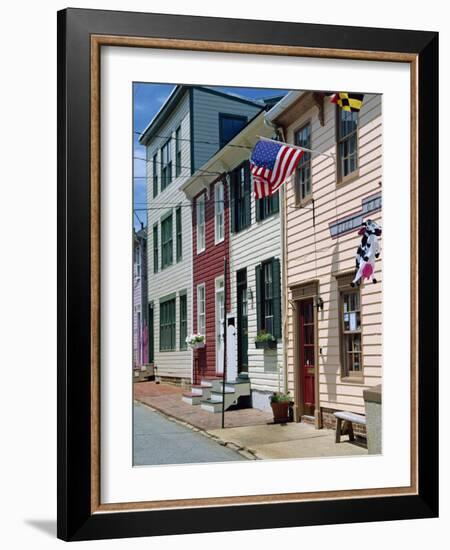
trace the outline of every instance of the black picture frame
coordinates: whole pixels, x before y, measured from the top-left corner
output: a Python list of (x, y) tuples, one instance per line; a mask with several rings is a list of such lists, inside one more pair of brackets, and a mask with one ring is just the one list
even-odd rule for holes
[[(436, 517), (438, 513), (438, 185), (438, 33), (432, 32), (214, 18), (78, 9), (68, 9), (58, 12), (58, 426), (58, 537), (65, 540), (80, 540), (267, 528)], [(91, 107), (90, 71), (92, 35), (105, 35), (294, 46), (343, 50), (411, 53), (418, 56), (418, 98), (417, 113), (418, 135), (418, 255), (419, 277), (418, 300), (418, 363), (427, 367), (418, 370), (418, 495), (255, 504), (246, 505), (246, 513), (242, 515), (242, 506), (228, 506), (92, 513), (91, 490), (93, 482), (90, 433), (92, 429), (91, 406), (91, 251), (90, 247)]]

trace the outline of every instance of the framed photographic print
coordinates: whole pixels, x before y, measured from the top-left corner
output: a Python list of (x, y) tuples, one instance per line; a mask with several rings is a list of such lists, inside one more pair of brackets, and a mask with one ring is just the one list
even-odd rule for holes
[(58, 535), (64, 541), (433, 517), (438, 514), (437, 209), (438, 33), (426, 32), (73, 9), (58, 13), (58, 204), (59, 208)]

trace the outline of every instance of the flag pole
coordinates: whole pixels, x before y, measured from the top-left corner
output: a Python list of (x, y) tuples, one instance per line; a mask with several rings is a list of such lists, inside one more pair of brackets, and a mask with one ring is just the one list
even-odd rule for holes
[(283, 144), (295, 149), (297, 149), (324, 156), (331, 158), (334, 160), (336, 156), (332, 153), (324, 153), (319, 151), (296, 145), (291, 144), (284, 142), (272, 139), (262, 136), (256, 136), (260, 139), (267, 141), (273, 142), (279, 144)]

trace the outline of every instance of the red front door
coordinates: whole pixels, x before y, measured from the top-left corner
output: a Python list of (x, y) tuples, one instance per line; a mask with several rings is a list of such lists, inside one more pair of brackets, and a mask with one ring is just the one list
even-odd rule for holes
[(299, 331), (300, 329), (299, 340), (300, 344), (299, 349), (300, 355), (299, 359), (300, 369), (300, 383), (302, 384), (303, 404), (303, 414), (314, 416), (315, 408), (315, 335), (313, 299), (309, 299), (300, 301), (299, 324)]

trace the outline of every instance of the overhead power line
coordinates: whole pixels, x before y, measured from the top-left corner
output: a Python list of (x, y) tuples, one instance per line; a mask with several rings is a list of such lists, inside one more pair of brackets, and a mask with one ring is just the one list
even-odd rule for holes
[[(220, 176), (224, 174), (224, 172), (210, 171), (201, 169), (197, 169), (196, 172), (202, 172), (209, 175), (216, 175)], [(134, 161), (135, 160), (139, 160), (151, 163), (155, 162), (162, 165), (164, 163), (161, 161), (156, 161), (145, 159), (147, 158), (133, 156)], [(180, 168), (188, 169), (190, 175), (190, 167), (180, 165)], [(144, 176), (137, 176), (140, 177), (146, 177)]]
[[(198, 144), (204, 144), (213, 145), (217, 146), (222, 147), (226, 146), (231, 147), (246, 149), (248, 150), (253, 149), (254, 146), (249, 146), (226, 143), (224, 146), (220, 142), (203, 140), (192, 140), (188, 138), (178, 138), (179, 141), (186, 141), (190, 142), (193, 141)], [(153, 134), (153, 137), (156, 137), (164, 139), (176, 139), (171, 135), (167, 135)], [(142, 132), (134, 131), (133, 133), (138, 135), (142, 135)]]

